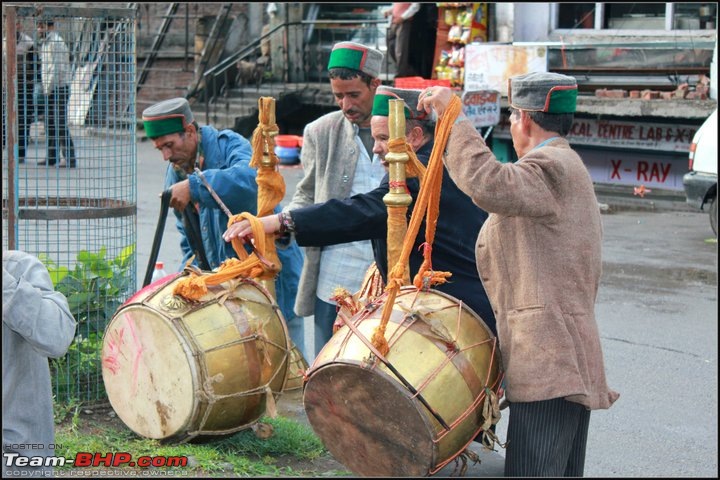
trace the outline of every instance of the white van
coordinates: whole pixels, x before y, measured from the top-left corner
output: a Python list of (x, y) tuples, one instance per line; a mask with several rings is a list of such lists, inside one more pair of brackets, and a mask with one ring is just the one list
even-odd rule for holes
[(687, 203), (702, 210), (706, 202), (710, 204), (709, 209), (710, 221), (713, 232), (717, 235), (718, 210), (717, 199), (717, 177), (718, 159), (717, 138), (718, 134), (717, 127), (717, 108), (707, 119), (696, 133), (690, 146), (689, 159), (689, 172), (683, 176), (683, 182)]

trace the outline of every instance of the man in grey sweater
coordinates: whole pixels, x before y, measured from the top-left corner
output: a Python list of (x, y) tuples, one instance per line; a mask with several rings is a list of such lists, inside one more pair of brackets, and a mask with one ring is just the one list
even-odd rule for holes
[(36, 463), (32, 457), (39, 457), (44, 465), (46, 457), (54, 455), (54, 428), (53, 405), (48, 357), (56, 358), (65, 354), (75, 335), (76, 322), (70, 311), (67, 300), (63, 294), (55, 291), (47, 269), (36, 257), (21, 251), (7, 250), (3, 252), (2, 315), (2, 405), (3, 427), (2, 439), (3, 457), (3, 477), (53, 476), (52, 466), (27, 466)]

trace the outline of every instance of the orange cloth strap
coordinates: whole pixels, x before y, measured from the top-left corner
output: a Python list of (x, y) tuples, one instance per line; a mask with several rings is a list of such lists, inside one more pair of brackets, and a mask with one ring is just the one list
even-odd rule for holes
[(228, 227), (239, 220), (246, 219), (250, 222), (255, 242), (253, 254), (248, 254), (240, 240), (235, 238), (231, 241), (238, 258), (227, 258), (215, 272), (198, 274), (193, 271), (188, 277), (178, 282), (175, 287), (173, 293), (190, 300), (199, 301), (208, 293), (208, 286), (217, 285), (229, 280), (239, 277), (252, 278), (262, 278), (271, 277), (277, 274), (277, 266), (264, 259), (267, 255), (266, 238), (263, 226), (258, 218), (246, 212), (229, 218)]
[(425, 237), (426, 241), (423, 245), (423, 251), (424, 261), (416, 275), (413, 282), (416, 288), (429, 288), (433, 285), (443, 283), (451, 276), (451, 272), (436, 272), (432, 271), (431, 253), (439, 211), (439, 202), (443, 171), (442, 156), (454, 123), (462, 108), (461, 100), (454, 94), (444, 114), (436, 126), (435, 135), (435, 142), (408, 227), (400, 257), (395, 266), (390, 269), (385, 291), (388, 295), (385, 302), (380, 323), (373, 333), (371, 341), (374, 347), (384, 356), (388, 353), (389, 347), (385, 338), (385, 332), (396, 296), (403, 284), (403, 280), (407, 263), (421, 224), (426, 213), (426, 228)]
[(407, 153), (409, 160), (406, 166), (406, 178), (417, 177), (422, 184), (422, 182), (427, 168), (420, 162), (412, 148), (407, 142), (405, 138), (399, 138), (395, 139), (388, 140), (388, 146), (389, 152), (398, 153)]

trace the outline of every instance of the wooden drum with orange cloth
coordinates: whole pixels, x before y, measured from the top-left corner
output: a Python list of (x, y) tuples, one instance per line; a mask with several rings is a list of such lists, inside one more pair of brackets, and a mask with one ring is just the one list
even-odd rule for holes
[(191, 440), (199, 436), (214, 436), (230, 434), (250, 426), (267, 413), (274, 415), (275, 401), (285, 387), (290, 346), (288, 331), (279, 309), (270, 292), (258, 282), (248, 278), (234, 279), (208, 288), (208, 292), (198, 301), (188, 300), (173, 293), (175, 285), (189, 275), (187, 271), (154, 282), (138, 292), (116, 312), (105, 332), (102, 353), (102, 373), (110, 403), (122, 421), (139, 436), (176, 442)]
[(502, 375), (501, 361), (496, 339), (483, 320), (456, 298), (432, 289), (424, 291), (411, 286), (401, 287), (396, 297), (385, 334), (390, 351), (383, 357), (370, 340), (381, 319), (386, 293), (346, 321), (320, 352), (308, 371), (304, 392), (304, 406), (311, 426), (335, 458), (357, 475), (390, 477), (423, 476), (435, 473), (460, 454), (483, 428), (488, 429), (490, 411), (496, 411)]

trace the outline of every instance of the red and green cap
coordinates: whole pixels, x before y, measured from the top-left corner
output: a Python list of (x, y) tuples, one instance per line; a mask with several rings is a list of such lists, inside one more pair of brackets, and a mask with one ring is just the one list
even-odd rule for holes
[(535, 72), (508, 78), (508, 102), (511, 107), (522, 110), (543, 112), (552, 114), (575, 113), (578, 91), (576, 78), (570, 76), (548, 72)]
[(144, 110), (142, 116), (145, 131), (148, 138), (158, 138), (169, 134), (183, 132), (188, 125), (195, 121), (188, 101), (184, 98), (180, 97), (166, 100), (158, 103)]
[(405, 118), (410, 119), (423, 119), (425, 116), (425, 112), (416, 110), (419, 99), (419, 95), (423, 92), (421, 90), (409, 89), (402, 89), (385, 86), (381, 86), (377, 88), (375, 95), (372, 112), (372, 116), (389, 116), (389, 101), (398, 99), (403, 100), (404, 106)]
[(346, 68), (362, 72), (374, 78), (379, 76), (384, 56), (380, 51), (355, 42), (341, 42), (334, 45), (330, 55), (328, 66), (328, 70), (335, 68)]

